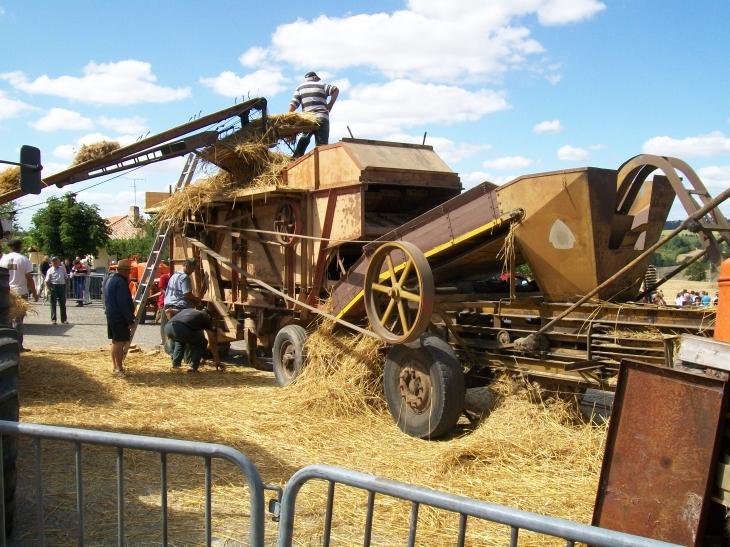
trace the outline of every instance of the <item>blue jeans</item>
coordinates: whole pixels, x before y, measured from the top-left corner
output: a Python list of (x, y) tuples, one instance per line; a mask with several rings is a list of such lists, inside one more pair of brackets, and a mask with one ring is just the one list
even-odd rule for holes
[(169, 322), (164, 327), (165, 333), (172, 342), (172, 366), (177, 367), (181, 366), (184, 356), (189, 357), (189, 363), (190, 367), (197, 370), (206, 350), (208, 343), (206, 338), (202, 331), (195, 331), (183, 323)]
[(304, 134), (299, 138), (294, 154), (294, 158), (301, 157), (305, 153), (313, 134), (315, 138), (315, 145), (318, 146), (327, 145), (329, 138), (329, 128), (330, 130), (329, 120), (325, 118), (317, 118), (320, 124), (318, 129)]

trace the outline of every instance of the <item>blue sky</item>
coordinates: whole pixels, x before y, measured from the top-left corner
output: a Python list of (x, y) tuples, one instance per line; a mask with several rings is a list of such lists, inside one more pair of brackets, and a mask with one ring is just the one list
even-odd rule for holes
[[(614, 169), (630, 157), (643, 152), (677, 156), (689, 162), (715, 195), (730, 185), (730, 3), (726, 0), (681, 1), (597, 0), (432, 0), (348, 2), (167, 2), (49, 2), (0, 0), (0, 158), (14, 160), (22, 143), (40, 146), (48, 174), (68, 165), (80, 143), (108, 137), (129, 143), (142, 133), (157, 132), (185, 122), (200, 111), (209, 113), (228, 106), (243, 95), (266, 95), (272, 112), (286, 111), (293, 90), (309, 69), (342, 88), (339, 102), (332, 111), (331, 143), (346, 135), (348, 124), (355, 136), (420, 142), (423, 134), (468, 187), (487, 179), (500, 183), (522, 174), (590, 165)], [(79, 199), (99, 205), (104, 216), (125, 213), (134, 200), (131, 178), (137, 178), (138, 203), (144, 190), (163, 190), (177, 178), (181, 162), (171, 161), (146, 168), (79, 194)], [(49, 192), (20, 199), (20, 207), (40, 203)], [(21, 211), (20, 223), (28, 227), (34, 207)], [(672, 218), (683, 218), (683, 211), (675, 206)]]

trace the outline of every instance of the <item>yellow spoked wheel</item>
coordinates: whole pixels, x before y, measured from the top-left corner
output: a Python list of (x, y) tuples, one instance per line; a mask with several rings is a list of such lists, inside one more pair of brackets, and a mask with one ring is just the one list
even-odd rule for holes
[(388, 242), (379, 247), (371, 258), (365, 275), (364, 292), (366, 312), (373, 331), (385, 341), (392, 344), (408, 343), (418, 339), (428, 326), (433, 312), (435, 291), (432, 273), (425, 255), (414, 245), (406, 242)]

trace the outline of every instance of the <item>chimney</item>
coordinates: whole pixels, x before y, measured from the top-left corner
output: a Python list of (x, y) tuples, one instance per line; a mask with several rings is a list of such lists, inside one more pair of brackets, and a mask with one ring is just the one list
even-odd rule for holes
[(137, 225), (139, 223), (140, 217), (139, 207), (135, 205), (129, 207), (129, 217), (130, 221), (133, 225)]

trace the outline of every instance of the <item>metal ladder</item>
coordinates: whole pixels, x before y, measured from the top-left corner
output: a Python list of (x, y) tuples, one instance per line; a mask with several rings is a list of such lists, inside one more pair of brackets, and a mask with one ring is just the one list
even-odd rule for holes
[[(137, 328), (146, 312), (146, 305), (150, 290), (154, 283), (155, 276), (160, 265), (163, 252), (168, 244), (172, 229), (172, 223), (169, 219), (161, 222), (155, 239), (152, 251), (148, 258), (147, 265), (139, 282), (136, 293), (133, 299), (135, 307), (135, 320), (130, 333), (130, 340), (125, 346), (125, 356), (131, 344)], [(192, 153), (187, 156), (186, 162), (172, 193), (177, 192), (189, 185), (193, 177), (199, 161), (199, 155)]]

